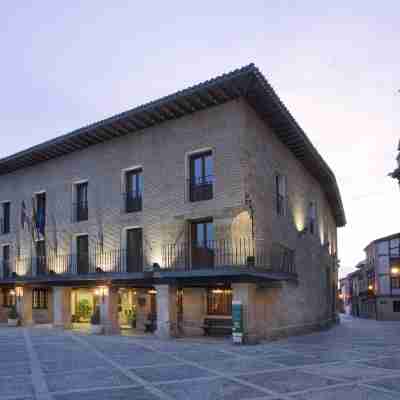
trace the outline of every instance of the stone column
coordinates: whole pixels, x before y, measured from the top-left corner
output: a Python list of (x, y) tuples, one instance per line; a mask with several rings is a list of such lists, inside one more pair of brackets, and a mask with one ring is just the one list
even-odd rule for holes
[(236, 283), (231, 285), (232, 289), (232, 301), (239, 301), (242, 303), (243, 315), (243, 337), (245, 343), (254, 343), (258, 341), (257, 323), (256, 306), (256, 284), (250, 283)]
[(26, 287), (17, 287), (16, 289), (17, 295), (16, 308), (20, 318), (21, 324), (24, 326), (32, 326), (34, 323), (33, 319), (32, 300), (32, 288)]
[(100, 303), (100, 316), (101, 324), (104, 330), (104, 334), (108, 335), (119, 334), (120, 332), (120, 327), (118, 317), (118, 300), (119, 296), (118, 292), (118, 288), (112, 287), (109, 287), (102, 289), (102, 293), (100, 296), (101, 305)]
[(157, 293), (156, 297), (157, 305), (157, 325), (156, 336), (162, 339), (168, 339), (176, 335), (177, 327), (177, 318), (176, 295), (176, 287), (171, 285), (157, 285), (156, 287)]
[(54, 327), (59, 327), (69, 329), (72, 327), (71, 316), (71, 288), (61, 287), (54, 287), (52, 296), (53, 300), (53, 323)]

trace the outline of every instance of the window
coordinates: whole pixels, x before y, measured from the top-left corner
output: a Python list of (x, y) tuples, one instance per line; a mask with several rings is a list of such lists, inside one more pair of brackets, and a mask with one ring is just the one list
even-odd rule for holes
[(125, 174), (125, 186), (126, 190), (125, 197), (125, 212), (129, 213), (133, 212), (142, 211), (143, 181), (143, 176), (142, 169), (137, 169), (135, 170), (127, 171)]
[(4, 245), (2, 249), (2, 261), (3, 277), (6, 278), (10, 277), (11, 273), (10, 256), (10, 246), (8, 245)]
[(314, 202), (310, 202), (309, 205), (309, 211), (308, 215), (309, 219), (309, 230), (311, 234), (315, 234), (316, 233), (317, 225), (317, 220), (316, 203)]
[(397, 313), (400, 312), (400, 301), (393, 301), (393, 312)]
[(32, 292), (32, 308), (35, 309), (47, 309), (48, 307), (48, 290), (45, 288), (34, 288)]
[(77, 253), (76, 257), (77, 267), (77, 272), (78, 274), (82, 274), (84, 275), (89, 273), (89, 239), (88, 235), (80, 235), (76, 237), (76, 243)]
[(276, 202), (276, 207), (277, 215), (282, 216), (286, 215), (286, 177), (282, 175), (278, 174), (275, 176), (275, 180)]
[(35, 198), (36, 202), (36, 226), (37, 230), (43, 237), (45, 236), (46, 214), (46, 193), (38, 193), (40, 194), (36, 194)]
[(190, 168), (189, 193), (190, 201), (194, 202), (199, 201), (209, 200), (213, 198), (213, 190), (214, 172), (212, 152), (208, 150), (208, 152), (196, 154), (190, 157)]
[(392, 275), (391, 280), (391, 285), (392, 289), (400, 289), (400, 277), (393, 277)]
[(231, 289), (209, 288), (207, 294), (207, 311), (208, 315), (223, 315), (232, 316), (232, 293)]
[(76, 184), (76, 202), (74, 205), (74, 212), (75, 220), (76, 222), (89, 220), (88, 219), (88, 182), (82, 182), (84, 183), (80, 183)]
[(10, 202), (6, 202), (2, 203), (2, 217), (0, 221), (1, 226), (0, 226), (2, 235), (3, 234), (7, 234), (10, 233), (10, 209), (11, 207)]
[(10, 307), (15, 306), (15, 295), (13, 290), (11, 289), (4, 289), (2, 290), (3, 294), (3, 307)]

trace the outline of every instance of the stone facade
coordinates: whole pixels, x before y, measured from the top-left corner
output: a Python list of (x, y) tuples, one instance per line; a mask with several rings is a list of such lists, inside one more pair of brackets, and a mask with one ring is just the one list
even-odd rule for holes
[[(326, 325), (335, 320), (337, 276), (336, 264), (337, 250), (336, 224), (332, 209), (321, 185), (307, 169), (277, 137), (274, 132), (243, 99), (238, 99), (118, 138), (24, 169), (0, 176), (0, 201), (11, 201), (11, 233), (0, 237), (0, 246), (10, 244), (12, 259), (20, 246), (22, 256), (28, 257), (34, 254), (29, 233), (20, 229), (20, 213), (22, 201), (31, 209), (32, 194), (45, 191), (47, 199), (46, 239), (49, 253), (57, 248), (58, 254), (73, 254), (76, 250), (76, 235), (89, 234), (90, 248), (97, 248), (102, 236), (105, 251), (124, 247), (124, 233), (127, 228), (138, 227), (143, 229), (144, 265), (156, 263), (163, 267), (162, 247), (168, 243), (182, 243), (188, 236), (188, 221), (211, 217), (215, 226), (216, 238), (234, 240), (251, 235), (253, 223), (256, 246), (264, 248), (266, 259), (271, 259), (274, 244), (280, 244), (294, 251), (298, 282), (283, 282), (277, 285), (242, 283), (232, 285), (233, 297), (242, 299), (248, 306), (246, 312), (248, 335), (263, 338), (291, 334)], [(214, 162), (214, 194), (211, 200), (190, 203), (188, 196), (189, 157), (192, 153), (211, 149)], [(207, 314), (205, 287), (189, 287), (184, 290), (183, 311), (184, 330), (188, 334), (202, 334), (202, 321)], [(124, 171), (138, 167), (142, 168), (144, 177), (143, 208), (141, 212), (127, 214), (122, 211), (124, 186)], [(70, 289), (66, 287), (53, 288), (50, 314), (33, 312), (33, 322), (50, 322), (67, 328), (70, 324)], [(158, 285), (157, 306), (161, 324), (157, 328), (161, 336), (166, 336), (165, 328), (174, 318), (165, 314), (176, 315), (175, 298), (170, 288)], [(72, 224), (73, 184), (84, 180), (88, 182), (89, 220)], [(285, 200), (285, 215), (279, 217), (276, 211), (275, 182), (276, 173), (286, 176), (287, 196)], [(113, 315), (118, 312), (117, 299), (114, 295), (102, 313), (110, 331), (118, 330)], [(314, 233), (308, 230), (310, 201), (316, 204), (316, 225)], [(143, 328), (147, 310), (138, 312), (138, 324)], [(246, 198), (251, 199), (255, 217), (252, 223)]]

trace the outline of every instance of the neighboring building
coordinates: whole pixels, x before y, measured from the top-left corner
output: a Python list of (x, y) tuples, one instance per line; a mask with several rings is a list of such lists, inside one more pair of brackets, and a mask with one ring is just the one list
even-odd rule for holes
[(399, 153), (398, 154), (396, 158), (397, 163), (397, 167), (392, 173), (388, 174), (393, 178), (398, 180), (400, 186), (400, 141), (397, 149)]
[(302, 332), (328, 325), (336, 319), (337, 255), (337, 228), (346, 224), (341, 198), (334, 175), (258, 69), (251, 65), (99, 122), (0, 160), (0, 199), (3, 203), (0, 235), (2, 304), (0, 315), (4, 320), (10, 306), (16, 303), (24, 324), (45, 322), (64, 327), (87, 320), (95, 307), (99, 306), (101, 322), (107, 333), (119, 332), (122, 327), (134, 325), (140, 330), (156, 328), (158, 336), (191, 335), (230, 330), (232, 322), (232, 301), (243, 303), (244, 335), (248, 341)]
[(353, 285), (352, 298), (352, 314), (356, 316), (381, 320), (400, 320), (400, 233), (374, 240), (365, 248), (366, 256), (366, 260), (357, 264), (357, 270), (347, 276), (346, 280), (351, 280)]

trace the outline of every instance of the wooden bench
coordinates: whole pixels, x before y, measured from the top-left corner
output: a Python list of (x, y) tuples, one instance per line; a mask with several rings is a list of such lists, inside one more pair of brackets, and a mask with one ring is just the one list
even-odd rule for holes
[(204, 322), (202, 327), (205, 335), (215, 335), (222, 336), (231, 335), (232, 331), (233, 323), (231, 318), (204, 318)]

